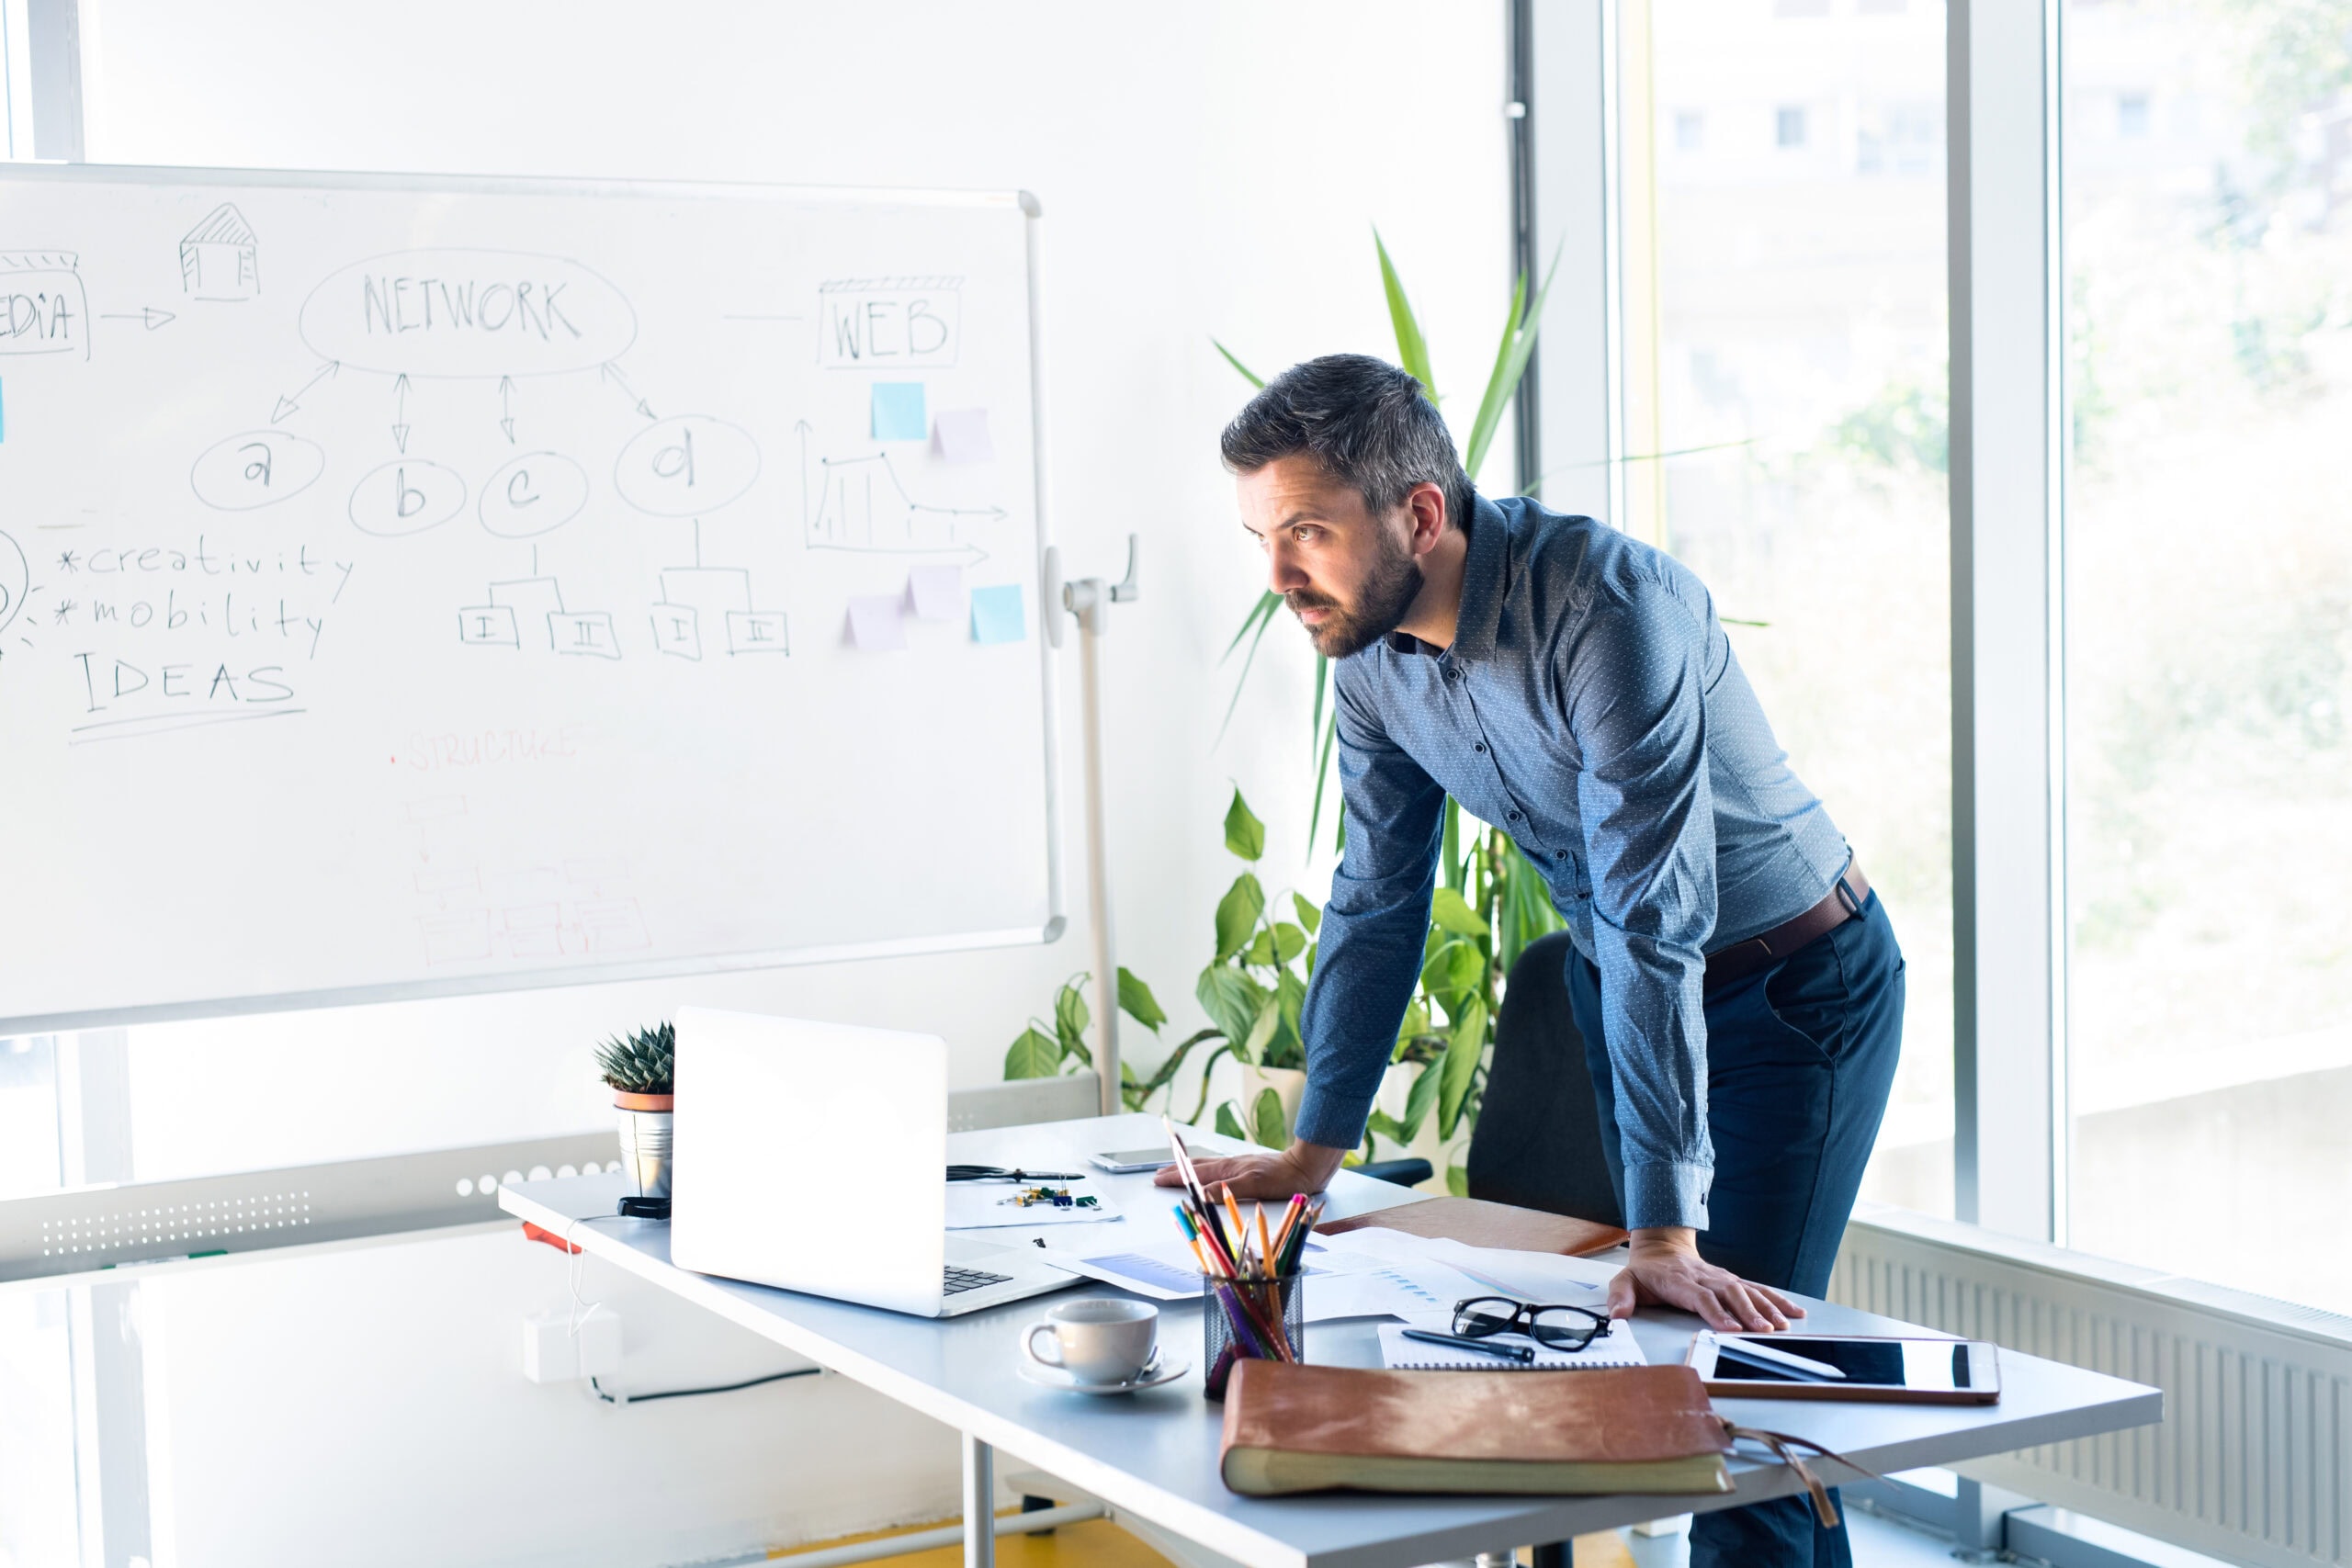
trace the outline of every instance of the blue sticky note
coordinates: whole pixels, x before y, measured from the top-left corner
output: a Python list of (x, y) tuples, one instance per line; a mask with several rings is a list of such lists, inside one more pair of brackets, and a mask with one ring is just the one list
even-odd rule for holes
[(1025, 622), (1021, 587), (1017, 584), (973, 588), (970, 592), (972, 640), (983, 644), (1016, 643), (1025, 637)]
[(903, 383), (883, 382), (873, 385), (871, 407), (871, 435), (876, 440), (928, 440), (929, 434), (924, 386), (922, 382)]

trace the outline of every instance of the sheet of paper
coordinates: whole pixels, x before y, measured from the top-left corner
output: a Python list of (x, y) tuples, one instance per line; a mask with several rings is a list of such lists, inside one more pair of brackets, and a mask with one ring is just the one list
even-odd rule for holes
[(1374, 1226), (1332, 1235), (1317, 1235), (1316, 1244), (1340, 1257), (1440, 1264), (1471, 1277), (1487, 1292), (1497, 1292), (1524, 1300), (1579, 1305), (1599, 1305), (1619, 1269), (1614, 1264), (1547, 1253), (1475, 1247), (1449, 1239), (1422, 1237)]
[(1051, 1265), (1125, 1288), (1155, 1300), (1169, 1301), (1197, 1299), (1201, 1294), (1200, 1272), (1188, 1247), (1179, 1239), (1124, 1247), (1078, 1245), (1041, 1250), (1039, 1257)]
[(1425, 1325), (1444, 1331), (1444, 1325), (1384, 1324), (1379, 1328), (1384, 1367), (1447, 1370), (1499, 1371), (1540, 1371), (1615, 1366), (1645, 1366), (1648, 1363), (1626, 1320), (1612, 1320), (1609, 1330), (1579, 1351), (1568, 1352), (1548, 1348), (1521, 1336), (1497, 1336), (1497, 1342), (1526, 1346), (1537, 1351), (1535, 1361), (1521, 1363), (1473, 1351), (1405, 1338), (1406, 1328)]
[(867, 652), (902, 649), (908, 647), (902, 619), (902, 598), (899, 595), (853, 596), (848, 603), (848, 625), (850, 639), (858, 649)]
[(876, 382), (871, 389), (871, 436), (877, 440), (925, 440), (929, 434), (924, 384), (920, 382)]
[(951, 621), (958, 617), (965, 605), (960, 567), (953, 565), (918, 565), (910, 570), (908, 601), (914, 614), (922, 620)]
[(970, 592), (972, 640), (981, 644), (1018, 643), (1025, 638), (1025, 621), (1021, 587), (1017, 584), (973, 588)]
[(1023, 1206), (1006, 1201), (1033, 1184), (995, 1181), (947, 1182), (946, 1229), (960, 1230), (1080, 1224), (1118, 1220), (1123, 1216), (1108, 1197), (1084, 1179), (1041, 1184), (1067, 1190), (1075, 1197), (1094, 1195), (1097, 1206), (1061, 1208), (1041, 1203)]
[(1433, 1256), (1434, 1241), (1404, 1233), (1374, 1227), (1334, 1234), (1317, 1233), (1308, 1243), (1310, 1251), (1328, 1255), (1337, 1267), (1339, 1259), (1417, 1261)]
[(986, 409), (942, 410), (936, 416), (933, 451), (948, 464), (967, 464), (987, 461), (994, 457)]
[(1345, 1271), (1312, 1267), (1304, 1283), (1306, 1321), (1319, 1322), (1362, 1317), (1442, 1315), (1449, 1320), (1455, 1302), (1487, 1292), (1482, 1285), (1444, 1267), (1388, 1262), (1368, 1269)]
[(1549, 1253), (1472, 1247), (1452, 1240), (1440, 1241), (1428, 1256), (1433, 1260), (1443, 1261), (1520, 1299), (1579, 1305), (1597, 1305), (1605, 1301), (1610, 1284), (1619, 1271), (1619, 1265)]

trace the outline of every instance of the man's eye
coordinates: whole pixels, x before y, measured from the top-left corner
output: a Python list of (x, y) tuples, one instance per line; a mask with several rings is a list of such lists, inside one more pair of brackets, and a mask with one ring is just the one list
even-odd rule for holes
[(1293, 529), (1294, 542), (1303, 545), (1310, 543), (1318, 530), (1307, 525), (1299, 525)]

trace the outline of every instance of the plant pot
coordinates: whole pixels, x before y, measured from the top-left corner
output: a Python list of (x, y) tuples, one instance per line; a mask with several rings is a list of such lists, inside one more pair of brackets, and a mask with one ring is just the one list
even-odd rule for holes
[(1285, 1128), (1295, 1127), (1299, 1105), (1306, 1081), (1306, 1074), (1303, 1069), (1262, 1067), (1250, 1063), (1240, 1066), (1240, 1111), (1245, 1126), (1253, 1126), (1253, 1109), (1261, 1092), (1268, 1089), (1274, 1089), (1281, 1105)]
[(673, 1094), (654, 1095), (616, 1091), (615, 1101), (619, 1112), (619, 1138), (623, 1163), (639, 1197), (667, 1200), (671, 1194)]

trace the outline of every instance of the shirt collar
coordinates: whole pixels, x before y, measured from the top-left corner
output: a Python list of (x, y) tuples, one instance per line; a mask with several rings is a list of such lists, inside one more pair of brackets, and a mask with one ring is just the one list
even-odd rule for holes
[(1387, 639), (1391, 649), (1399, 653), (1416, 653), (1476, 661), (1488, 657), (1494, 649), (1506, 589), (1508, 525), (1500, 508), (1482, 496), (1476, 496), (1468, 523), (1461, 599), (1457, 613), (1456, 636), (1450, 649), (1438, 649), (1409, 634), (1395, 631)]

